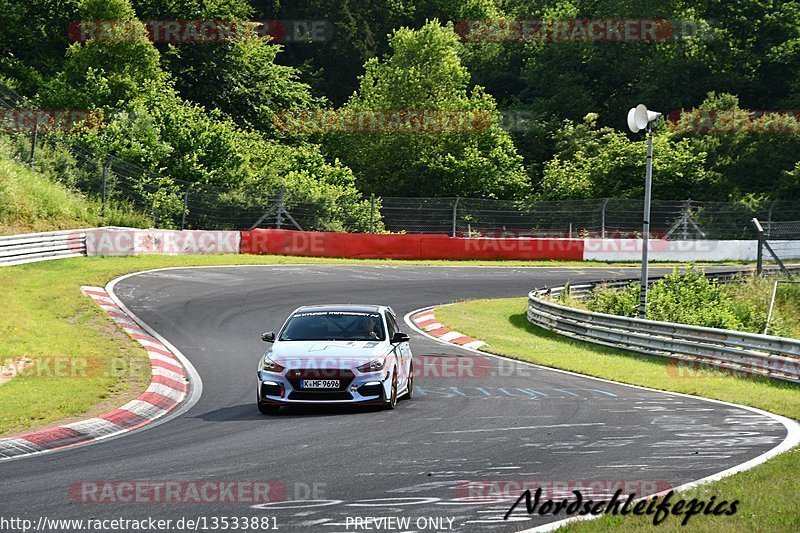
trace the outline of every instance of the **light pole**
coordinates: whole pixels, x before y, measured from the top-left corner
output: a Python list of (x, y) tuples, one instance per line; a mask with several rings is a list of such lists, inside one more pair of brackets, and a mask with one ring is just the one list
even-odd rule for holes
[(663, 114), (647, 110), (646, 106), (642, 104), (629, 110), (627, 118), (628, 127), (634, 134), (642, 130), (647, 130), (647, 152), (643, 223), (641, 281), (639, 312), (639, 318), (646, 318), (647, 305), (648, 277), (649, 236), (650, 228), (651, 204), (653, 145), (653, 133), (655, 126), (654, 122)]

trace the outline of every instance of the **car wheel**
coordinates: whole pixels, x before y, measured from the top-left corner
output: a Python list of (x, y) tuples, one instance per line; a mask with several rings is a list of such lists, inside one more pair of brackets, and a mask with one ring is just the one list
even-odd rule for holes
[(390, 397), (386, 404), (386, 408), (391, 410), (396, 408), (397, 404), (397, 372), (395, 368), (392, 379)]
[(409, 374), (407, 386), (407, 392), (405, 396), (405, 400), (410, 400), (413, 396), (413, 361), (409, 365)]
[(269, 404), (258, 402), (258, 408), (261, 413), (265, 415), (273, 415), (277, 414), (280, 410), (280, 405)]

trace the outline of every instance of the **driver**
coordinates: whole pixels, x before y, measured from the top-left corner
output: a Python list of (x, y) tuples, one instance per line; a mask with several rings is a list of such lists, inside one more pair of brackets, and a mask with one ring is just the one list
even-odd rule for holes
[(359, 336), (363, 336), (373, 340), (377, 340), (378, 336), (376, 332), (376, 320), (372, 317), (364, 316), (359, 319), (358, 325), (357, 332)]

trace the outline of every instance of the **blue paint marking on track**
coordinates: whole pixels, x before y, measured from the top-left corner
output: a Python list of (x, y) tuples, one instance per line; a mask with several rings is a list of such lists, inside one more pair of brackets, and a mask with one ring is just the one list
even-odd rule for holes
[(527, 394), (533, 397), (537, 397), (539, 396), (544, 397), (548, 397), (548, 395), (544, 393), (532, 389), (526, 388), (518, 388), (516, 389)]
[(612, 397), (617, 397), (617, 395), (603, 390), (595, 389), (589, 389), (591, 390), (598, 393)]
[(568, 394), (572, 396), (578, 396), (578, 394), (572, 392), (564, 389), (562, 389), (557, 388), (554, 390)]

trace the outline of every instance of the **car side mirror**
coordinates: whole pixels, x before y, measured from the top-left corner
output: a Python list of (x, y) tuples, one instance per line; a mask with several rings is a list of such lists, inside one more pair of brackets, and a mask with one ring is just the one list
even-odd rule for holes
[(276, 334), (274, 331), (270, 331), (262, 334), (261, 337), (262, 341), (271, 343), (275, 342), (276, 338)]
[(408, 342), (410, 339), (409, 335), (405, 333), (401, 332), (395, 332), (392, 337), (390, 342), (392, 343), (390, 344), (398, 344), (406, 342)]

